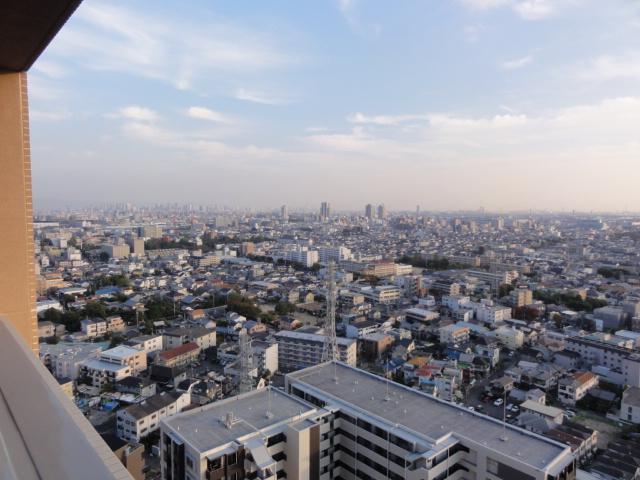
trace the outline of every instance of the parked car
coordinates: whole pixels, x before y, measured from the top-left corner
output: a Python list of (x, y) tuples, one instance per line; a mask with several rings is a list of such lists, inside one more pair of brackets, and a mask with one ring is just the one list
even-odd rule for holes
[(501, 406), (504, 402), (505, 401), (501, 398), (499, 398), (495, 400), (493, 404), (497, 407)]
[(567, 410), (565, 411), (565, 415), (567, 418), (571, 418), (575, 417), (576, 414), (577, 413), (571, 410)]

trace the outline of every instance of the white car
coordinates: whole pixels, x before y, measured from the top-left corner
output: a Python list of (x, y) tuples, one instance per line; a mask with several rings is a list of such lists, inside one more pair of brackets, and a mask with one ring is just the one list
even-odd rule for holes
[(570, 410), (566, 410), (565, 415), (567, 418), (571, 418), (575, 417), (576, 413), (574, 411)]
[(502, 405), (504, 402), (505, 401), (501, 398), (499, 398), (494, 401), (494, 406), (498, 407)]
[(512, 410), (514, 405), (510, 403), (510, 405), (509, 403), (506, 407), (506, 410), (510, 411)]

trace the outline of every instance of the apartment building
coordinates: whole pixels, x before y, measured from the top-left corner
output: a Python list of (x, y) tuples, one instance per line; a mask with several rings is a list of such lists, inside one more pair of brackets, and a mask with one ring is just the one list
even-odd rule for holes
[(111, 316), (106, 318), (106, 327), (107, 333), (120, 333), (124, 332), (126, 325), (123, 319), (119, 316)]
[(159, 428), (160, 421), (165, 418), (170, 417), (183, 411), (191, 402), (190, 394), (188, 392), (182, 393), (173, 391), (171, 392), (162, 392), (146, 399), (139, 404), (135, 404), (120, 410), (117, 413), (117, 433), (118, 437), (133, 444), (139, 443), (141, 439)]
[(163, 349), (171, 349), (190, 342), (196, 343), (202, 350), (216, 346), (216, 330), (202, 327), (193, 327), (189, 328), (176, 328), (163, 331)]
[(524, 333), (520, 330), (510, 327), (503, 326), (499, 328), (492, 332), (498, 342), (502, 343), (503, 345), (512, 350), (516, 350), (522, 347), (524, 343)]
[(253, 478), (269, 479), (284, 478), (297, 480), (318, 479), (321, 430), (328, 431), (329, 426), (320, 419), (327, 414), (323, 410), (279, 390), (268, 388), (221, 400), (161, 421), (161, 478), (165, 480), (219, 480)]
[(511, 304), (512, 306), (517, 308), (533, 304), (533, 293), (530, 289), (522, 287), (518, 287), (511, 291), (509, 295)]
[[(281, 331), (275, 334), (275, 338), (278, 345), (278, 362), (280, 371), (292, 371), (304, 368), (321, 363), (322, 359), (322, 354), (325, 343), (325, 337), (320, 329), (314, 333), (299, 330), (295, 331)], [(357, 358), (357, 340), (340, 337), (338, 336), (337, 341), (340, 360), (347, 364), (355, 366)]]
[(112, 385), (116, 382), (133, 374), (133, 370), (131, 366), (112, 363), (98, 359), (90, 359), (83, 362), (80, 366), (79, 376), (88, 380), (93, 387), (101, 388), (106, 385)]
[(125, 343), (130, 346), (137, 349), (149, 354), (159, 351), (163, 349), (163, 335), (143, 335), (142, 336), (134, 337)]
[(201, 350), (197, 344), (193, 342), (189, 342), (166, 351), (160, 352), (156, 355), (156, 359), (155, 363), (158, 365), (168, 367), (182, 366), (191, 363), (197, 359)]
[(352, 253), (350, 249), (346, 247), (342, 246), (318, 246), (319, 263), (327, 265), (331, 261), (338, 263), (342, 261), (350, 260), (352, 257)]
[(631, 422), (636, 424), (640, 424), (640, 388), (636, 387), (628, 387), (623, 394), (619, 414), (619, 418), (622, 420)]
[(577, 372), (571, 376), (561, 379), (558, 383), (558, 398), (563, 404), (573, 406), (580, 400), (586, 396), (589, 390), (598, 386), (599, 382), (599, 377), (591, 372)]
[(278, 343), (271, 343), (259, 340), (255, 340), (251, 342), (251, 346), (253, 358), (253, 365), (257, 368), (259, 375), (267, 371), (273, 374), (279, 370), (279, 363), (278, 352), (279, 350)]
[(82, 333), (89, 337), (99, 337), (104, 336), (107, 332), (107, 324), (105, 320), (101, 319), (85, 319), (81, 321), (81, 329)]
[(493, 290), (497, 290), (500, 285), (506, 284), (510, 284), (518, 278), (518, 273), (515, 271), (502, 272), (498, 273), (494, 273), (482, 270), (469, 270), (468, 273), (471, 276), (489, 284)]
[(443, 327), (439, 329), (439, 333), (440, 343), (447, 344), (458, 344), (463, 343), (469, 340), (470, 334), (470, 329), (466, 327), (455, 324), (451, 324)]
[(633, 349), (634, 341), (630, 339), (608, 334), (593, 334), (589, 335), (569, 337), (565, 339), (565, 349), (580, 355), (582, 365), (595, 371), (603, 367), (608, 380), (621, 385), (627, 385), (633, 387), (640, 387), (640, 353)]
[(347, 365), (324, 363), (286, 376), (286, 392), (264, 389), (219, 402), (163, 420), (161, 424), (161, 456), (162, 478), (168, 480), (186, 479), (275, 478), (327, 480), (331, 478), (390, 480), (416, 479), (470, 479), (575, 480), (575, 460), (568, 446), (468, 410)]
[(319, 256), (318, 251), (312, 250), (308, 247), (304, 246), (298, 246), (294, 249), (285, 252), (283, 257), (286, 261), (298, 263), (303, 265), (308, 268), (319, 262)]
[(147, 358), (146, 353), (135, 348), (124, 345), (120, 345), (118, 346), (101, 352), (100, 357), (100, 361), (111, 363), (117, 365), (127, 365), (131, 367), (133, 374), (139, 373), (147, 369)]
[(380, 285), (382, 286), (370, 287), (363, 287), (360, 291), (364, 296), (367, 299), (373, 302), (373, 303), (386, 305), (396, 303), (400, 299), (401, 295), (400, 289), (394, 285)]
[(94, 359), (98, 357), (102, 349), (97, 344), (64, 344), (60, 343), (56, 344), (51, 344), (41, 343), (39, 347), (40, 357), (42, 362), (52, 373), (57, 378), (68, 378), (75, 381), (80, 373), (81, 364), (90, 359)]
[(404, 310), (405, 318), (410, 321), (414, 321), (424, 323), (428, 323), (436, 320), (440, 317), (440, 313), (429, 310), (415, 307), (417, 308), (411, 308)]

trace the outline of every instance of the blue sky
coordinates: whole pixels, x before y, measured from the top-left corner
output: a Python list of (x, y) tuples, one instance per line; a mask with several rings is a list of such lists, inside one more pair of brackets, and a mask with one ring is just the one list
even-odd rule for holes
[(370, 0), (126, 2), (86, 0), (30, 71), (34, 192), (37, 209), (125, 200), (137, 203), (186, 202), (272, 209), (286, 202), (291, 208), (314, 208), (326, 199), (339, 209), (361, 208), (365, 203), (384, 203), (391, 209), (470, 209), (640, 210), (640, 22), (640, 3), (636, 0)]

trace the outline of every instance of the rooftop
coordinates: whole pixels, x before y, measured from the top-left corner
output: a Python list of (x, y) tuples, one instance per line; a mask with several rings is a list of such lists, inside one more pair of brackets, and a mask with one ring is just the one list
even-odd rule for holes
[[(245, 394), (209, 404), (201, 408), (182, 413), (162, 421), (166, 426), (199, 452), (203, 453), (226, 444), (246, 435), (271, 427), (282, 422), (296, 421), (297, 417), (301, 419), (308, 413), (312, 413), (316, 411), (314, 407), (294, 397), (287, 395), (276, 389), (255, 390)], [(230, 429), (223, 424), (226, 416), (231, 413), (235, 419)], [(271, 416), (267, 416), (267, 411), (271, 412)]]
[[(364, 411), (370, 416), (399, 427), (412, 436), (418, 436), (430, 443), (434, 443), (451, 433), (456, 437), (480, 444), (538, 469), (543, 469), (560, 459), (567, 451), (567, 447), (558, 443), (510, 425), (506, 425), (492, 418), (435, 398), (424, 393), (398, 384), (358, 369), (340, 363), (336, 364), (338, 383), (334, 381), (334, 364), (326, 363), (288, 374), (289, 381), (305, 384), (332, 397), (336, 405), (342, 405)], [(503, 440), (506, 434), (508, 441)], [(385, 400), (386, 395), (390, 400)]]

